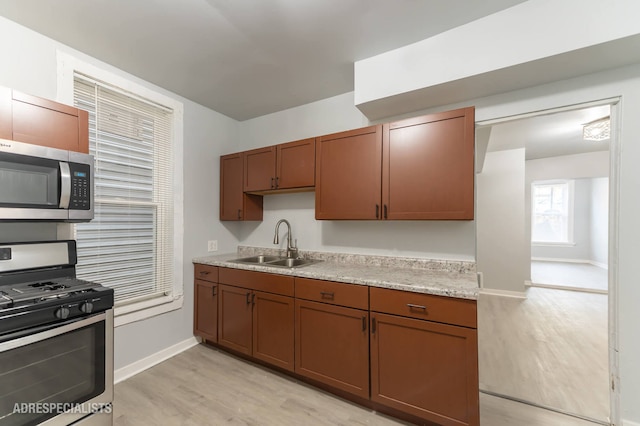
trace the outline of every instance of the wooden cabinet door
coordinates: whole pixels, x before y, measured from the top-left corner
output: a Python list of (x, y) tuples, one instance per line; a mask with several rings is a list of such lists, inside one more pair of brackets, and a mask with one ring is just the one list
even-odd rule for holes
[(247, 355), (251, 355), (252, 351), (252, 313), (251, 296), (252, 292), (248, 289), (224, 285), (219, 285), (218, 302), (219, 315), (218, 320), (218, 342), (220, 345)]
[(195, 279), (194, 312), (194, 334), (213, 342), (217, 342), (218, 314), (218, 301), (217, 297), (218, 285), (211, 282)]
[(274, 146), (262, 148), (244, 152), (244, 191), (262, 191), (276, 188), (276, 150)]
[(479, 396), (477, 342), (477, 331), (473, 329), (377, 313), (371, 313), (371, 400), (445, 426), (454, 425), (479, 425)]
[(13, 91), (12, 96), (12, 139), (16, 141), (62, 149), (88, 153), (88, 113), (80, 109), (37, 97)]
[(220, 221), (262, 220), (262, 196), (244, 194), (243, 189), (244, 160), (241, 152), (220, 157)]
[(367, 328), (368, 312), (363, 310), (348, 308), (304, 300), (296, 300), (296, 352), (296, 373), (364, 398), (369, 398), (369, 336)]
[(378, 125), (355, 130), (319, 137), (316, 144), (316, 219), (379, 219), (382, 211), (381, 200), (382, 131), (382, 126)]
[(253, 357), (290, 371), (294, 371), (294, 298), (256, 291), (252, 293), (253, 315)]
[(311, 187), (315, 186), (315, 138), (277, 145), (277, 160), (276, 189), (289, 189)]
[(470, 107), (391, 123), (384, 126), (383, 178), (383, 215), (385, 219), (432, 219), (465, 220), (474, 219), (474, 108)]

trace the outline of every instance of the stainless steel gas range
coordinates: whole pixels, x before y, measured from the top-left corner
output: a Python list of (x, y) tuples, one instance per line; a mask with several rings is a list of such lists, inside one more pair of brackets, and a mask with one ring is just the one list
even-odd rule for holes
[(0, 426), (29, 425), (112, 425), (113, 377), (113, 290), (91, 282), (76, 279), (75, 266), (77, 257), (75, 241), (50, 241), (52, 242), (0, 244)]

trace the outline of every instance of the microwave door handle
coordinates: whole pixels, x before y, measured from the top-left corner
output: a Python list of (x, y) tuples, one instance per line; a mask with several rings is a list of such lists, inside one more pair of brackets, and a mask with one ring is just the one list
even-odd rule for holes
[(64, 209), (68, 209), (70, 201), (71, 191), (71, 176), (69, 164), (66, 162), (59, 162), (60, 174), (60, 178), (61, 186), (59, 204), (59, 208)]

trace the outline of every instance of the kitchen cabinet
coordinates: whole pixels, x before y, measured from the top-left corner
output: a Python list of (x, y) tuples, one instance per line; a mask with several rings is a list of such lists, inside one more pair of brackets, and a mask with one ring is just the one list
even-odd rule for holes
[(472, 220), (474, 212), (474, 108), (470, 107), (319, 137), (316, 149), (316, 219), (422, 220), (427, 219), (450, 220)]
[(316, 219), (377, 219), (381, 218), (382, 150), (382, 124), (363, 128), (319, 137), (316, 146), (316, 178), (315, 215)]
[(243, 190), (244, 160), (243, 152), (221, 156), (220, 159), (220, 221), (241, 221), (262, 220), (263, 201), (261, 196), (255, 195), (245, 194)]
[(80, 109), (49, 100), (26, 94), (4, 87), (0, 89), (0, 138), (60, 149), (75, 151), (89, 153), (88, 112)]
[(296, 314), (295, 328), (296, 332), (295, 369), (296, 373), (311, 379), (364, 398), (369, 399), (369, 357), (368, 308), (368, 288), (363, 286), (337, 283), (300, 278), (296, 278), (296, 300), (295, 304)]
[(464, 108), (385, 124), (383, 132), (383, 169), (382, 202), (384, 219), (429, 219), (472, 220), (474, 215), (474, 108)]
[(194, 295), (194, 335), (199, 336), (208, 341), (217, 342), (218, 306), (218, 268), (213, 266), (196, 264), (194, 268), (195, 272), (194, 274), (195, 278), (194, 283), (195, 288)]
[(315, 138), (276, 145), (244, 152), (244, 192), (255, 192), (291, 190), (299, 190), (313, 188), (315, 183)]
[(238, 352), (290, 371), (294, 371), (294, 319), (293, 278), (257, 272), (220, 268), (220, 283), (219, 296), (218, 344)]
[(475, 302), (463, 300), (376, 288), (370, 288), (370, 311), (371, 401), (443, 425), (479, 425), (479, 399), (476, 312)]

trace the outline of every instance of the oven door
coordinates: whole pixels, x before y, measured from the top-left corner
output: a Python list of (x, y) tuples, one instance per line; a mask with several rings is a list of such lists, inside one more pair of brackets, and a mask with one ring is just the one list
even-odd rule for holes
[(27, 425), (68, 425), (92, 414), (98, 418), (104, 417), (104, 424), (110, 424), (113, 395), (113, 311), (109, 310), (97, 315), (37, 329), (31, 335), (24, 332), (0, 343), (0, 426)]

